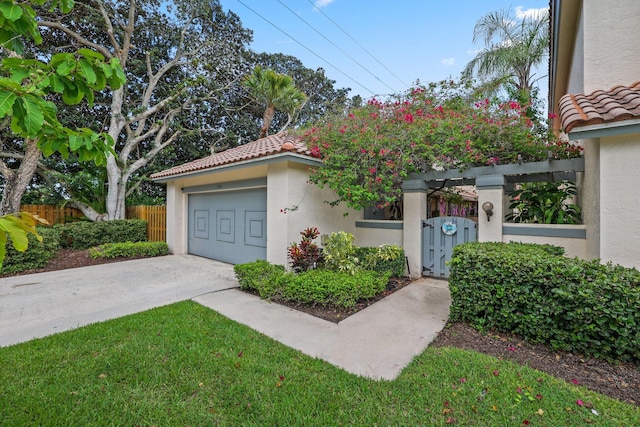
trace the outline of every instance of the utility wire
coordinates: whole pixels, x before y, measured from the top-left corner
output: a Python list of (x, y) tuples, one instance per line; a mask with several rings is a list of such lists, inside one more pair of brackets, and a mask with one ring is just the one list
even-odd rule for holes
[(276, 0), (291, 13), (303, 22), (309, 27), (333, 46), (349, 58), (355, 63), (377, 80), (393, 92), (397, 92), (394, 89), (364, 66), (343, 49), (337, 45), (314, 27), (307, 21), (295, 12), (280, 0)]
[(411, 85), (407, 84), (401, 79), (391, 70), (386, 66), (379, 60), (361, 44), (357, 41), (339, 25), (324, 12), (318, 7), (310, 0), (307, 0), (309, 4), (310, 4), (323, 15), (339, 29), (350, 39), (363, 50), (372, 58), (394, 77), (407, 88)]
[(315, 56), (335, 69), (343, 75), (364, 89), (369, 92), (374, 96), (376, 95), (374, 92), (347, 74), (327, 60), (319, 55), (299, 41), (293, 37), (276, 25), (247, 5), (241, 0), (236, 0), (241, 4), (262, 19), (281, 32), (305, 49)]

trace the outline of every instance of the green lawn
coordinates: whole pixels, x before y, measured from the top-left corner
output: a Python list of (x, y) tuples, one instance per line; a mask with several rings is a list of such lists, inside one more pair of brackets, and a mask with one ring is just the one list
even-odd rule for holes
[(41, 425), (64, 426), (158, 426), (245, 425), (268, 426), (398, 425), (549, 426), (597, 425), (606, 426), (640, 426), (640, 409), (566, 383), (537, 371), (476, 353), (455, 349), (427, 349), (394, 381), (375, 381), (354, 376), (322, 361), (308, 357), (193, 302), (184, 302), (17, 345), (0, 349), (0, 424), (11, 426)]

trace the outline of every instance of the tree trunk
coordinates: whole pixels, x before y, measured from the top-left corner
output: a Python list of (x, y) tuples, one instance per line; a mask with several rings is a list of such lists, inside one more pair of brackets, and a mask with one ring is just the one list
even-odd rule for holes
[(37, 169), (41, 153), (37, 146), (37, 140), (25, 140), (25, 155), (20, 164), (18, 170), (11, 170), (5, 163), (0, 164), (0, 170), (5, 180), (5, 186), (0, 203), (0, 215), (15, 213), (19, 211), (22, 197), (27, 187), (30, 183)]
[(273, 120), (275, 115), (275, 108), (273, 104), (269, 104), (265, 110), (263, 117), (263, 123), (260, 134), (260, 138), (264, 138), (268, 135), (268, 131)]

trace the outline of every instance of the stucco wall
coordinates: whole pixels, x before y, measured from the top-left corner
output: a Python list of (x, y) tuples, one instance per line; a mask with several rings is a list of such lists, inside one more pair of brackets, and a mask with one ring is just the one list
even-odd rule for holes
[(605, 90), (617, 85), (628, 85), (638, 80), (638, 70), (640, 70), (640, 43), (636, 43), (640, 38), (640, 1), (636, 0), (615, 0), (617, 1), (583, 0), (584, 26), (589, 30), (584, 33), (584, 90), (586, 94), (601, 89)]
[(615, 137), (600, 138), (600, 257), (605, 261), (612, 261), (628, 267), (640, 268), (640, 245), (637, 241), (640, 237), (640, 222), (637, 217), (640, 210), (640, 134), (635, 134)]
[[(572, 258), (577, 257), (584, 259), (590, 259), (587, 255), (587, 247), (585, 238), (558, 237), (550, 236), (540, 236), (540, 231), (544, 230), (551, 234), (563, 231), (574, 231), (585, 230), (585, 226), (581, 225), (558, 225), (536, 224), (504, 224), (503, 243), (513, 242), (544, 244), (549, 244), (565, 248), (565, 255)], [(530, 228), (531, 234), (527, 235), (519, 234), (510, 234), (509, 229), (512, 227), (516, 227), (521, 230)]]
[(320, 188), (314, 184), (308, 183), (309, 175), (306, 166), (289, 162), (269, 164), (267, 183), (267, 197), (268, 211), (267, 234), (268, 238), (267, 257), (270, 262), (287, 265), (287, 254), (286, 250), (290, 243), (300, 241), (300, 232), (309, 227), (317, 227), (322, 235), (338, 231), (344, 231), (355, 234), (355, 222), (362, 218), (362, 212), (352, 210), (343, 205), (332, 207), (324, 201), (333, 201), (336, 196), (332, 190)]
[(582, 8), (579, 8), (579, 14), (577, 18), (576, 32), (569, 72), (569, 78), (567, 90), (568, 93), (584, 93), (584, 16)]
[(374, 220), (364, 220), (357, 223), (355, 235), (355, 244), (364, 247), (376, 247), (384, 244), (395, 245), (402, 247), (403, 243), (403, 228), (397, 228), (393, 229), (389, 228), (381, 228), (391, 224), (401, 226), (404, 221)]

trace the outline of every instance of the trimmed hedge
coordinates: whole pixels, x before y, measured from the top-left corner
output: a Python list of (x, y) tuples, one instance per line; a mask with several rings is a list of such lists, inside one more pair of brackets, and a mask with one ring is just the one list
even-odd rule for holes
[(86, 249), (108, 243), (139, 242), (147, 240), (147, 222), (143, 220), (135, 219), (129, 220), (118, 220), (94, 222), (82, 221), (66, 224), (62, 226), (55, 226), (60, 228), (62, 233), (62, 241), (74, 249)]
[(358, 271), (354, 273), (318, 269), (307, 271), (297, 274), (285, 272), (283, 266), (272, 265), (265, 261), (260, 260), (254, 262), (235, 265), (234, 270), (242, 288), (258, 292), (261, 297), (266, 299), (325, 305), (331, 304), (346, 307), (353, 307), (358, 300), (374, 297), (385, 289), (390, 276), (389, 272), (381, 274), (373, 271)]
[(89, 253), (92, 258), (115, 258), (122, 257), (126, 258), (133, 257), (153, 257), (167, 255), (168, 253), (168, 246), (166, 242), (126, 242), (122, 243), (110, 243), (90, 248)]
[(37, 227), (37, 232), (42, 236), (43, 241), (39, 242), (36, 237), (30, 234), (28, 236), (28, 249), (24, 252), (16, 251), (11, 242), (7, 242), (6, 247), (6, 256), (0, 272), (4, 274), (13, 273), (45, 267), (48, 263), (58, 252), (60, 248), (60, 230), (49, 227)]
[(553, 349), (576, 352), (608, 360), (640, 361), (640, 271), (610, 264), (604, 265), (595, 260), (589, 261), (558, 256), (559, 250), (549, 246), (513, 243), (483, 243), (473, 242), (455, 247), (450, 265), (449, 285), (452, 298), (450, 320), (466, 320), (479, 329), (493, 329), (515, 333), (532, 342), (549, 344)]

